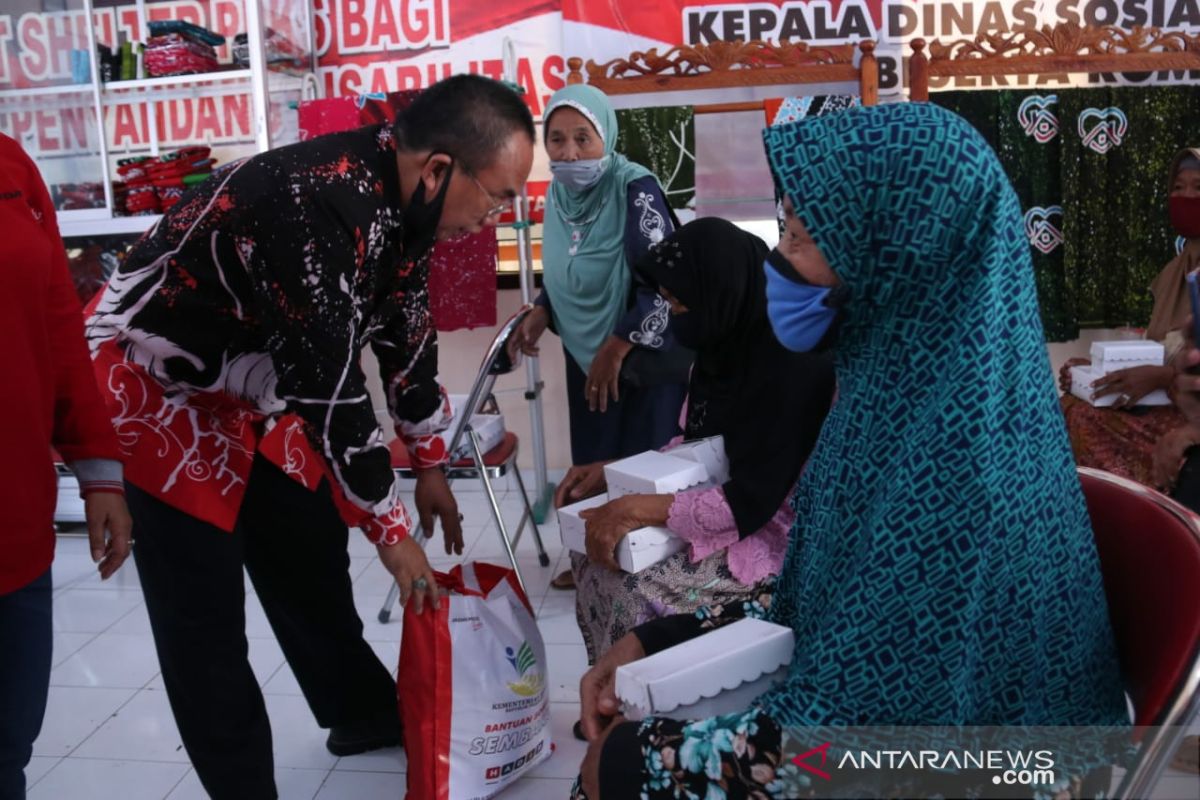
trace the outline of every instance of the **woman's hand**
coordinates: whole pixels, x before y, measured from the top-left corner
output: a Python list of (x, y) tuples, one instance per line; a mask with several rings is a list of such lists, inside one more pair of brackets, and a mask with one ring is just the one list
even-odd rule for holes
[(607, 729), (619, 712), (619, 702), (615, 692), (615, 673), (618, 667), (637, 661), (646, 655), (639, 639), (632, 633), (628, 633), (614, 643), (582, 677), (580, 683), (581, 713), (581, 725), (585, 738), (590, 742), (595, 742)]
[(1168, 431), (1156, 444), (1152, 456), (1152, 479), (1156, 487), (1165, 492), (1169, 492), (1173, 488), (1185, 460), (1185, 456), (1188, 449), (1200, 443), (1200, 430), (1190, 424)]
[(554, 498), (555, 508), (559, 508), (596, 495), (606, 490), (606, 480), (604, 472), (604, 466), (611, 462), (600, 461), (589, 464), (571, 467), (566, 474), (556, 490)]
[(1175, 369), (1170, 366), (1155, 366), (1145, 365), (1120, 370), (1106, 374), (1092, 383), (1094, 399), (1114, 394), (1118, 396), (1112, 408), (1125, 408), (1135, 406), (1139, 400), (1157, 389), (1168, 389), (1175, 375)]
[(620, 568), (615, 557), (615, 551), (621, 540), (631, 531), (642, 527), (666, 524), (674, 495), (625, 495), (598, 507), (581, 511), (579, 517), (585, 521), (585, 542), (588, 559), (614, 571)]
[(1092, 364), (1089, 358), (1069, 358), (1063, 365), (1060, 370), (1059, 377), (1059, 384), (1060, 390), (1064, 393), (1070, 392), (1072, 382), (1070, 369), (1075, 366), (1084, 366)]
[(528, 356), (536, 356), (540, 353), (537, 343), (549, 324), (549, 313), (544, 306), (535, 305), (526, 318), (511, 336), (508, 345), (509, 358), (514, 358), (518, 351)]
[(603, 413), (607, 410), (609, 398), (614, 402), (619, 401), (619, 380), (621, 367), (625, 357), (633, 348), (633, 344), (611, 334), (601, 346), (593, 358), (585, 384), (585, 398), (588, 404), (589, 410)]

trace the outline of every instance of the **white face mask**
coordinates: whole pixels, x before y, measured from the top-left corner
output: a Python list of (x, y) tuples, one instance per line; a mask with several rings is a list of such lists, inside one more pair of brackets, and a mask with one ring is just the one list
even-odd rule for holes
[(574, 161), (550, 161), (550, 168), (554, 179), (562, 184), (565, 188), (575, 191), (583, 191), (593, 186), (600, 180), (608, 165), (609, 160), (607, 155), (599, 159), (582, 159)]

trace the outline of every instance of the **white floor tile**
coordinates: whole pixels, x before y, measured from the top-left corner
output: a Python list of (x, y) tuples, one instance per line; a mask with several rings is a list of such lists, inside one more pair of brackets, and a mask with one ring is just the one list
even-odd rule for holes
[(554, 750), (552, 756), (529, 773), (530, 777), (549, 779), (567, 779), (567, 789), (577, 775), (588, 745), (574, 738), (572, 729), (579, 716), (580, 711), (578, 703), (551, 703), (551, 727)]
[[(274, 773), (280, 800), (312, 800), (328, 774), (328, 770), (316, 769), (277, 768)], [(191, 769), (165, 800), (208, 800), (208, 795), (204, 790), (195, 771)]]
[(146, 607), (143, 602), (132, 609), (111, 626), (105, 633), (126, 634), (151, 634), (151, 628)]
[(559, 592), (551, 590), (554, 594), (547, 595), (538, 612), (538, 625), (546, 644), (556, 644), (573, 645), (583, 651), (583, 641), (576, 616), (574, 592)]
[(78, 758), (65, 758), (28, 792), (29, 800), (62, 800), (85, 797), (89, 800), (161, 800), (171, 791), (189, 769), (185, 764), (177, 764)]
[(83, 686), (121, 688), (141, 688), (159, 673), (159, 667), (152, 636), (145, 634), (133, 634), (123, 635), (109, 633), (95, 637), (51, 672), (51, 686)]
[(545, 648), (549, 669), (549, 695), (551, 702), (562, 702), (579, 703), (579, 680), (587, 669), (586, 653), (581, 647), (565, 644), (547, 644)]
[(1151, 800), (1196, 800), (1200, 795), (1200, 776), (1194, 775), (1169, 774), (1163, 776), (1155, 786), (1151, 793)]
[(106, 580), (102, 579), (95, 565), (75, 582), (75, 588), (81, 588), (103, 590), (141, 591), (141, 586), (134, 559), (131, 557), (111, 576)]
[(310, 768), (332, 768), (337, 760), (325, 747), (327, 732), (319, 728), (303, 696), (281, 695), (265, 695), (265, 701), (271, 724), (276, 767)]
[(69, 658), (83, 646), (94, 639), (97, 634), (85, 633), (54, 632), (53, 636), (52, 657), (52, 665), (57, 666)]
[(55, 766), (61, 761), (61, 757), (39, 756), (34, 756), (30, 760), (25, 769), (26, 786), (27, 790), (31, 788)]
[(127, 689), (64, 687), (52, 687), (49, 693), (47, 708), (40, 734), (33, 747), (34, 756), (66, 756), (74, 750), (119, 709), (134, 696), (135, 691)]
[(334, 767), (334, 771), (380, 772), (403, 773), (407, 771), (407, 763), (405, 751), (400, 747), (392, 747), (369, 752), (354, 756), (340, 758)]
[(290, 667), (285, 661), (265, 684), (262, 684), (262, 690), (265, 695), (302, 695), (302, 691), (299, 686)]
[(500, 796), (504, 800), (569, 800), (573, 780), (536, 778), (532, 777), (524, 777), (515, 784), (503, 792)]
[(150, 690), (141, 690), (124, 706), (94, 732), (73, 754), (77, 757), (116, 760), (137, 760), (187, 763), (189, 759), (183, 747), (165, 692)]
[(143, 602), (141, 592), (72, 589), (53, 598), (54, 631), (62, 632), (97, 633), (107, 629), (134, 608)]
[(372, 560), (369, 564), (358, 576), (354, 581), (353, 590), (355, 594), (386, 595), (395, 580), (376, 558)]
[(331, 772), (316, 796), (316, 800), (399, 800), (404, 797), (406, 785), (405, 775), (395, 773), (336, 771)]

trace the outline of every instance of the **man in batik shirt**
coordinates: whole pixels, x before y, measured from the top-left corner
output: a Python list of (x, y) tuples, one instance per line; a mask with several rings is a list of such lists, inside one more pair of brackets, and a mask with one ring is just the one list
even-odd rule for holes
[(169, 699), (185, 745), (204, 787), (213, 798), (274, 798), (271, 738), (264, 702), (246, 653), (243, 566), (319, 725), (332, 729), (327, 746), (339, 756), (399, 742), (394, 681), (362, 637), (348, 574), (347, 525), (361, 527), (415, 609), (438, 602), (433, 575), (402, 503), (359, 362), (368, 345), (378, 359), (390, 414), (418, 472), (415, 502), (425, 532), (440, 518), (447, 552), (463, 552), (458, 510), (441, 468), (448, 456), (439, 434), (449, 423), (450, 405), (437, 380), (436, 335), (427, 302), (427, 255), (432, 242), (493, 226), (530, 173), (534, 135), (531, 115), (520, 98), (500, 83), (476, 76), (455, 76), (425, 90), (392, 126), (382, 125), (322, 137), (236, 162), (187, 195), (135, 246), (95, 303), (87, 328), (97, 374), (122, 446), (137, 545), (135, 555)]

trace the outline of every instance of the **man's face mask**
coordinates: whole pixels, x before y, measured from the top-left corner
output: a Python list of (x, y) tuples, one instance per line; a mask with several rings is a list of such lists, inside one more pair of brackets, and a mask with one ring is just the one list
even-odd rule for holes
[(583, 191), (593, 186), (599, 181), (608, 165), (608, 155), (598, 159), (583, 159), (572, 161), (550, 161), (550, 168), (554, 179), (559, 182), (566, 188), (573, 191)]
[(446, 167), (441, 184), (432, 200), (425, 200), (425, 180), (419, 180), (407, 206), (403, 213), (404, 235), (404, 248), (407, 253), (413, 250), (420, 250), (431, 245), (435, 237), (443, 210), (445, 197), (453, 172), (454, 160)]
[(844, 286), (827, 287), (811, 284), (798, 274), (782, 254), (777, 250), (772, 250), (763, 265), (767, 280), (766, 290), (768, 318), (776, 337), (785, 348), (797, 352), (828, 349), (834, 342), (841, 308), (848, 293)]

